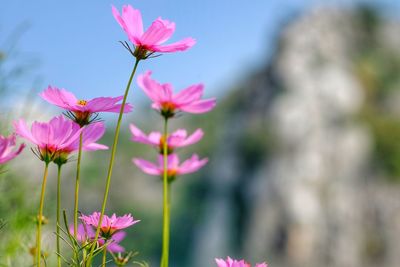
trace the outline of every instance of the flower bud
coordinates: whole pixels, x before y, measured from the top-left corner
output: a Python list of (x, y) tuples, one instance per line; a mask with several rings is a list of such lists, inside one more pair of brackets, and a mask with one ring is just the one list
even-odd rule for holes
[(126, 253), (119, 253), (114, 257), (114, 261), (117, 266), (125, 266), (133, 256), (137, 255), (137, 253), (135, 253), (131, 251), (132, 252)]
[[(43, 215), (42, 214), (41, 220), (41, 224), (44, 225), (48, 224), (49, 222), (48, 218), (47, 218)], [(39, 222), (39, 215), (37, 215), (35, 219), (36, 224), (40, 223)]]

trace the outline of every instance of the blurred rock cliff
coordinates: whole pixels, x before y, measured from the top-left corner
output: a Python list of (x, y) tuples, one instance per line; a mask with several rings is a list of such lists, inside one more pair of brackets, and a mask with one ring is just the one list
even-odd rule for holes
[(202, 259), (209, 259), (217, 255), (233, 255), (246, 257), (253, 262), (266, 260), (273, 266), (330, 266), (334, 267), (383, 266), (391, 267), (400, 266), (400, 256), (397, 243), (400, 238), (400, 199), (399, 174), (400, 108), (400, 24), (381, 17), (368, 7), (352, 10), (318, 8), (300, 16), (285, 26), (279, 40), (279, 46), (272, 62), (247, 78), (219, 107), (221, 114), (214, 125), (216, 139), (209, 171), (204, 176), (211, 188), (207, 196), (202, 221), (197, 225), (192, 258), (194, 266), (203, 267)]

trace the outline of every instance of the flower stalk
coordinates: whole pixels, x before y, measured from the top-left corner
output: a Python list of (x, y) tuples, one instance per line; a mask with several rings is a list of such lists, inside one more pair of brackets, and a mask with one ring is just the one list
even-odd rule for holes
[(37, 220), (37, 228), (36, 249), (36, 259), (37, 267), (41, 267), (41, 232), (43, 216), (43, 212), (44, 200), (46, 185), (47, 181), (48, 171), (49, 162), (45, 162), (45, 166), (44, 171), (42, 183), (40, 201), (39, 208), (39, 212)]
[(170, 203), (169, 192), (168, 169), (168, 141), (167, 143), (168, 137), (168, 117), (165, 117), (164, 126), (164, 131), (163, 135), (164, 137), (163, 148), (163, 233), (162, 250), (161, 267), (168, 267), (169, 259), (169, 246), (170, 224)]
[(121, 106), (117, 123), (115, 131), (114, 137), (111, 154), (106, 182), (105, 192), (104, 193), (100, 217), (98, 225), (96, 231), (94, 241), (88, 256), (88, 266), (91, 266), (92, 258), (93, 258), (93, 254), (100, 232), (101, 225), (103, 218), (108, 197), (111, 179), (115, 158), (118, 141), (121, 124), (123, 113), (130, 87), (138, 65), (141, 58), (136, 58), (133, 70), (128, 81), (126, 88)]
[(103, 253), (102, 266), (106, 266), (107, 251), (107, 246), (105, 245), (104, 244)]
[(57, 266), (60, 267), (61, 267), (61, 263), (60, 238), (60, 226), (61, 228), (60, 220), (60, 216), (61, 196), (61, 174), (62, 164), (57, 164), (58, 166), (57, 185), (57, 198), (56, 217), (56, 233), (57, 237), (56, 241), (57, 257)]
[(77, 238), (78, 218), (79, 197), (79, 193), (80, 175), (80, 170), (81, 160), (82, 154), (83, 132), (80, 133), (79, 142), (78, 157), (77, 161), (76, 178), (75, 188), (74, 205), (74, 236), (75, 240)]

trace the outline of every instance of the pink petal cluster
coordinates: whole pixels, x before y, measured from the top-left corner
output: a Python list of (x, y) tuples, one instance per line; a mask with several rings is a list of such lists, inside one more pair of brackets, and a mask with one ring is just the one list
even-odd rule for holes
[[(108, 251), (113, 253), (124, 252), (125, 250), (119, 243), (126, 237), (126, 233), (122, 231), (121, 231), (111, 235), (113, 236), (106, 241), (104, 239), (100, 238), (98, 240), (100, 246), (104, 245), (106, 242), (108, 243), (107, 248)], [(77, 241), (83, 244), (93, 241), (95, 236), (95, 231), (92, 226), (80, 224), (78, 225), (77, 234)], [(72, 224), (69, 228), (69, 231), (72, 236), (74, 232), (73, 226)]]
[(172, 85), (168, 83), (164, 84), (161, 84), (151, 78), (151, 72), (147, 71), (146, 73), (139, 76), (138, 79), (138, 84), (144, 92), (153, 102), (152, 107), (161, 112), (161, 114), (167, 117), (172, 117), (178, 111), (197, 114), (208, 112), (214, 108), (216, 104), (216, 99), (214, 98), (201, 100), (204, 90), (204, 86), (201, 84), (192, 85), (178, 93), (173, 94), (173, 90)]
[(25, 121), (21, 119), (21, 120), (14, 122), (15, 133), (36, 145), (37, 145), (41, 152), (53, 154), (66, 148), (79, 139), (80, 132), (82, 131), (78, 125), (71, 121), (66, 119), (62, 116), (58, 116), (50, 120), (48, 123), (44, 122), (37, 122), (35, 121), (32, 125), (30, 130)]
[[(139, 222), (141, 220), (136, 220), (129, 214), (124, 215), (119, 217), (115, 213), (110, 217), (104, 214), (101, 226), (101, 232), (104, 237), (108, 237), (112, 236), (115, 232), (119, 231)], [(85, 215), (80, 216), (80, 218), (84, 224), (92, 226), (97, 228), (100, 220), (101, 212), (95, 212), (92, 214), (87, 216)]]
[(22, 144), (16, 149), (16, 138), (14, 134), (7, 137), (3, 137), (5, 136), (0, 135), (0, 164), (3, 164), (13, 159), (18, 155), (19, 155), (26, 145)]
[[(94, 123), (84, 127), (82, 131), (82, 150), (87, 151), (104, 150), (108, 149), (108, 146), (101, 144), (96, 143), (104, 134), (106, 129), (103, 122), (97, 122), (95, 123)], [(79, 138), (72, 143), (64, 149), (65, 151), (69, 152), (73, 152), (78, 150), (79, 148)]]
[[(206, 158), (200, 160), (197, 154), (195, 154), (190, 158), (180, 164), (179, 157), (175, 154), (168, 155), (167, 166), (168, 177), (173, 180), (176, 176), (195, 172), (205, 165), (209, 160)], [(138, 158), (133, 158), (133, 163), (145, 173), (151, 175), (155, 175), (159, 176), (163, 174), (164, 169), (163, 156), (160, 154), (159, 159), (158, 166), (146, 160)]]
[[(215, 259), (216, 263), (217, 263), (218, 267), (251, 267), (251, 265), (244, 260), (238, 260), (232, 259), (228, 256), (226, 260), (220, 259)], [(268, 267), (268, 266), (265, 262), (263, 263), (258, 263), (254, 266), (257, 267)]]
[[(50, 86), (39, 95), (48, 102), (64, 109), (73, 113), (76, 121), (80, 124), (89, 124), (90, 116), (95, 113), (102, 112), (106, 112), (119, 113), (122, 104), (117, 103), (123, 100), (123, 96), (113, 97), (100, 97), (89, 100), (78, 100), (74, 94), (65, 90)], [(124, 113), (128, 113), (132, 110), (132, 106), (128, 103), (124, 107)]]
[(185, 38), (177, 42), (171, 44), (163, 45), (168, 39), (170, 39), (175, 30), (175, 23), (163, 19), (158, 17), (144, 33), (141, 12), (129, 5), (124, 5), (121, 13), (112, 5), (112, 13), (116, 20), (128, 36), (129, 40), (136, 46), (136, 52), (141, 51), (146, 54), (147, 51), (154, 52), (173, 52), (186, 50), (195, 44), (195, 40), (192, 38)]
[(55, 117), (48, 122), (33, 122), (31, 128), (29, 129), (25, 121), (21, 119), (18, 121), (14, 122), (14, 126), (16, 134), (28, 140), (37, 146), (42, 160), (49, 162), (53, 160), (59, 154), (63, 154), (66, 156), (78, 149), (80, 133), (83, 132), (83, 149), (88, 150), (107, 149), (106, 146), (95, 143), (105, 132), (104, 124), (100, 122), (90, 125), (87, 127), (82, 128), (74, 122), (66, 119), (61, 115), (56, 117)]
[[(197, 142), (202, 138), (204, 134), (202, 130), (198, 129), (190, 135), (188, 135), (187, 131), (183, 129), (179, 129), (167, 136), (167, 142), (168, 152), (172, 152), (177, 148), (184, 147), (193, 144)], [(163, 149), (165, 138), (162, 133), (158, 132), (151, 132), (147, 135), (144, 133), (137, 127), (133, 124), (130, 124), (130, 130), (132, 134), (131, 140), (135, 142), (141, 143), (153, 146), (159, 149), (161, 154), (163, 153)]]

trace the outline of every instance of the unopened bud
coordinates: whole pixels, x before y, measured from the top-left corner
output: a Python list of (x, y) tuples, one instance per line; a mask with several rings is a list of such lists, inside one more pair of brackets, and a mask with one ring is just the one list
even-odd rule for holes
[[(49, 222), (49, 220), (43, 215), (42, 214), (41, 220), (41, 224), (44, 225), (48, 224)], [(39, 215), (37, 215), (36, 218), (36, 224), (38, 224), (40, 220), (39, 219)]]
[(114, 260), (118, 267), (119, 266), (125, 266), (133, 256), (137, 255), (137, 253), (131, 252), (127, 253), (118, 253), (114, 259)]
[[(29, 254), (34, 257), (36, 257), (36, 247), (30, 247), (29, 250)], [(43, 251), (42, 250), (41, 257), (45, 259), (46, 258), (49, 256), (49, 253), (45, 251)]]
[(33, 256), (37, 255), (36, 254), (36, 247), (30, 247), (29, 250), (29, 254)]

